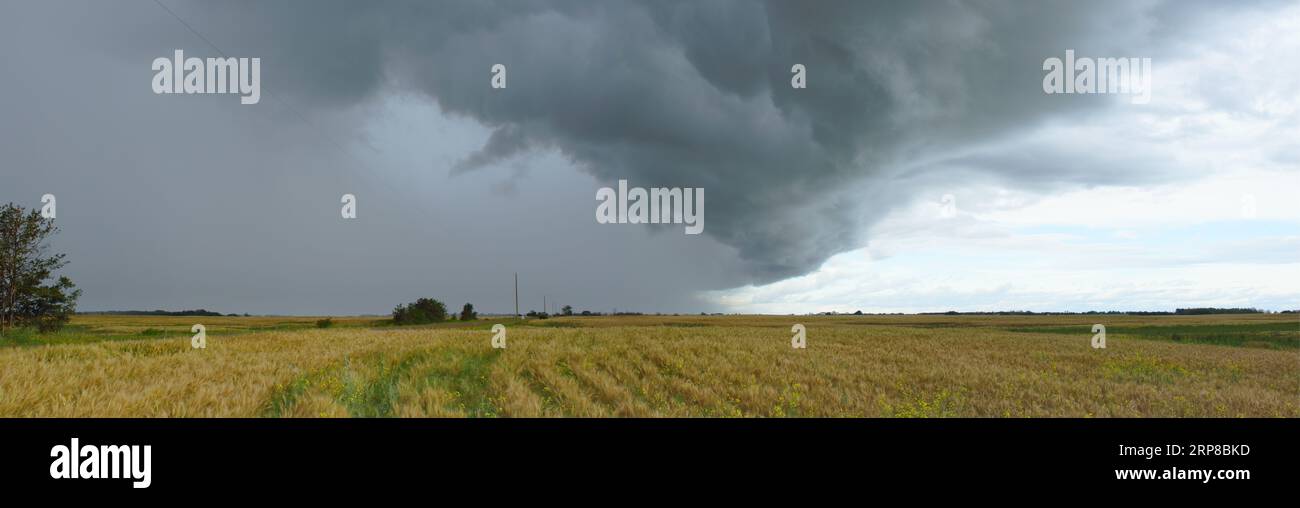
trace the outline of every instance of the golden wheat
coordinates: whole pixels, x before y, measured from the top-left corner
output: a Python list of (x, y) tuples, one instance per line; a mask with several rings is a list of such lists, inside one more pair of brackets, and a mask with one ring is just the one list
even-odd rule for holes
[[(1091, 349), (1086, 326), (1080, 334), (1010, 332), (1007, 326), (1084, 325), (1100, 319), (1119, 325), (1259, 323), (1293, 318), (1272, 316), (1062, 317), (988, 316), (755, 317), (641, 316), (555, 319), (509, 327), (507, 350), (492, 349), (487, 329), (416, 328), (404, 329), (362, 328), (367, 319), (344, 320), (357, 327), (221, 334), (234, 328), (310, 322), (309, 318), (204, 318), (212, 335), (205, 350), (192, 350), (187, 337), (0, 348), (0, 416), (123, 417), (550, 416), (609, 417), (889, 416), (894, 417), (1153, 416), (1300, 417), (1300, 355), (1297, 351), (1193, 344), (1111, 337), (1107, 349)], [(187, 331), (190, 318), (79, 317), (78, 324), (129, 331), (162, 326)], [(789, 327), (797, 321), (807, 325), (808, 349), (791, 349)]]

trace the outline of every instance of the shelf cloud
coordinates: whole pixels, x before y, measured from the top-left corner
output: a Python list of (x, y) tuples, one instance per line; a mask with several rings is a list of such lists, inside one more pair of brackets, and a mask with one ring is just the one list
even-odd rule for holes
[[(833, 256), (870, 245), (873, 226), (919, 200), (936, 201), (953, 182), (988, 184), (1040, 195), (1104, 186), (1156, 185), (1196, 178), (1212, 169), (1169, 155), (1170, 143), (1090, 139), (1087, 127), (1171, 115), (1182, 106), (1171, 78), (1178, 65), (1216, 52), (1216, 38), (1235, 32), (1234, 20), (1255, 20), (1287, 7), (1286, 2), (816, 2), (554, 2), (165, 2), (209, 41), (230, 55), (261, 57), (263, 97), (259, 107), (278, 108), (274, 121), (236, 119), (247, 132), (274, 132), (305, 117), (335, 140), (374, 139), (361, 126), (386, 122), (381, 104), (399, 97), (431, 104), (456, 132), (407, 132), (436, 144), (472, 138), (473, 144), (420, 169), (450, 186), (477, 185), (507, 175), (515, 192), (530, 179), (555, 178), (602, 188), (623, 180), (647, 187), (703, 188), (707, 191), (708, 245), (686, 247), (678, 227), (653, 229), (645, 243), (672, 253), (710, 256), (706, 275), (647, 262), (654, 272), (626, 276), (624, 294), (608, 298), (653, 310), (685, 310), (671, 299), (694, 292), (772, 283), (814, 272)], [(1135, 104), (1121, 96), (1043, 93), (1044, 61), (1068, 52), (1092, 57), (1149, 58), (1154, 70), (1150, 104)], [(148, 61), (183, 45), (198, 55), (210, 50), (167, 15), (144, 7), (107, 12), (96, 36), (112, 42), (101, 50), (125, 61)], [(557, 243), (609, 241), (607, 230), (583, 227), (564, 233)], [(659, 278), (670, 300), (640, 300), (633, 286)], [(1205, 108), (1240, 111), (1239, 96), (1206, 94)], [(489, 69), (497, 63), (508, 69), (508, 87), (492, 89)], [(1295, 166), (1295, 152), (1281, 148), (1263, 158)], [(791, 67), (805, 66), (807, 88), (791, 87)], [(313, 164), (321, 154), (286, 155), (285, 164)], [(378, 174), (376, 186), (402, 186), (400, 178)], [(5, 10), (58, 10), (35, 2)], [(220, 142), (230, 143), (230, 133), (205, 133)], [(529, 162), (558, 155), (559, 164)], [(376, 155), (372, 164), (387, 167), (386, 155)], [(486, 259), (496, 268), (512, 259)]]

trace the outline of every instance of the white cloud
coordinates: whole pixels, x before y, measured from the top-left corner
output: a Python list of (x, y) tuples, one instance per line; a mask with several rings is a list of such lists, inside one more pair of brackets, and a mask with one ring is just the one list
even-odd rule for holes
[[(832, 257), (814, 273), (770, 284), (707, 293), (706, 297), (735, 312), (790, 313), (831, 311), (902, 312), (957, 310), (1166, 310), (1186, 306), (1254, 306), (1273, 309), (1300, 308), (1300, 160), (1296, 149), (1300, 134), (1300, 59), (1300, 10), (1299, 6), (1266, 16), (1233, 20), (1223, 26), (1251, 26), (1251, 30), (1218, 30), (1196, 59), (1156, 63), (1156, 91), (1150, 106), (1117, 106), (1083, 118), (1058, 118), (1027, 133), (937, 161), (927, 161), (907, 177), (932, 180), (933, 192), (872, 227), (869, 246)], [(1035, 184), (1034, 164), (1050, 169), (1072, 164), (1101, 173), (1147, 174), (1156, 183), (1116, 186), (1092, 185), (1085, 179), (1072, 188), (1048, 193)], [(1023, 164), (1024, 181), (951, 178), (967, 164)], [(956, 216), (944, 219), (941, 200), (946, 193), (956, 196)]]

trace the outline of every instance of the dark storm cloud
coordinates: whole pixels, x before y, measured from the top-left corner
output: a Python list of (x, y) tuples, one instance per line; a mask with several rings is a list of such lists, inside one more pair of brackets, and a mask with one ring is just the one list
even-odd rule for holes
[[(868, 202), (843, 190), (874, 181), (898, 183), (903, 161), (937, 155), (1030, 128), (1044, 118), (1099, 106), (1083, 98), (1041, 94), (1042, 60), (1074, 48), (1083, 54), (1156, 56), (1167, 54), (1208, 7), (1199, 4), (1040, 2), (705, 2), (487, 2), (379, 3), (331, 2), (248, 4), (247, 9), (197, 4), (208, 29), (241, 33), (237, 41), (291, 64), (276, 89), (317, 106), (362, 99), (386, 82), (425, 93), (449, 113), (471, 117), (496, 131), (482, 149), (453, 165), (451, 173), (463, 173), (539, 147), (554, 147), (604, 183), (628, 178), (634, 185), (704, 187), (708, 195), (706, 233), (737, 249), (753, 282), (766, 282), (811, 271), (831, 255), (861, 245), (863, 226), (921, 190), (895, 187)], [(1121, 183), (1129, 171), (1096, 172), (1083, 164), (1032, 174), (1036, 183)], [(1013, 182), (1023, 175), (1026, 163), (984, 164), (972, 159), (967, 166)], [(503, 91), (488, 88), (488, 68), (497, 62), (507, 65), (509, 88)], [(790, 67), (797, 63), (808, 66), (808, 89), (792, 90)]]
[[(568, 1), (361, 2), (355, 1), (163, 2), (229, 56), (262, 58), (262, 103), (243, 107), (229, 97), (153, 95), (148, 62), (181, 47), (191, 56), (216, 56), (209, 47), (153, 2), (1, 2), (0, 103), (0, 202), (34, 203), (45, 191), (58, 194), (63, 227), (57, 247), (69, 253), (71, 274), (86, 291), (83, 309), (207, 307), (225, 311), (320, 313), (380, 312), (421, 295), (474, 303), (485, 311), (511, 311), (510, 273), (521, 271), (523, 309), (538, 308), (543, 295), (592, 310), (695, 311), (694, 291), (770, 281), (811, 271), (832, 255), (864, 244), (871, 223), (952, 178), (985, 178), (1036, 189), (1149, 180), (1161, 174), (1125, 166), (1152, 165), (1150, 156), (1109, 154), (1091, 164), (1057, 146), (1009, 143), (1021, 152), (985, 150), (1052, 120), (1103, 114), (1109, 102), (1041, 93), (1042, 60), (1072, 48), (1084, 53), (1160, 57), (1190, 50), (1202, 20), (1242, 4), (1171, 2), (658, 2)], [(679, 230), (602, 227), (594, 223), (592, 181), (568, 167), (575, 166), (603, 185), (704, 187), (707, 195), (705, 237), (684, 237)], [(359, 195), (360, 221), (340, 222), (337, 202), (344, 191)], [(508, 89), (491, 90), (489, 67), (497, 62), (508, 66)], [(808, 89), (790, 89), (790, 67), (798, 62), (808, 67)], [(409, 95), (438, 105), (441, 113), (394, 99)]]

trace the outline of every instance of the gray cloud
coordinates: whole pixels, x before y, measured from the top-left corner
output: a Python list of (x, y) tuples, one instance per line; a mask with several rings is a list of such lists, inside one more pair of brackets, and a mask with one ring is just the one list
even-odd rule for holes
[[(452, 166), (457, 175), (538, 146), (554, 147), (603, 183), (624, 178), (641, 185), (704, 186), (709, 194), (707, 234), (738, 250), (750, 282), (767, 282), (813, 270), (830, 255), (862, 244), (862, 221), (877, 218), (917, 189), (892, 188), (883, 202), (865, 203), (838, 190), (865, 180), (893, 181), (907, 160), (941, 154), (1031, 128), (1045, 118), (1098, 108), (1095, 98), (1048, 96), (1041, 93), (1041, 60), (1070, 48), (1085, 54), (1160, 56), (1174, 51), (1207, 9), (1207, 5), (1115, 2), (1103, 5), (1068, 2), (819, 3), (815, 8), (796, 2), (607, 2), (387, 4), (259, 4), (232, 11), (272, 29), (244, 40), (313, 71), (314, 75), (289, 77), (284, 88), (298, 100), (360, 100), (376, 90), (379, 76), (427, 95), (449, 113), (467, 116), (495, 130), (482, 149)], [(1132, 171), (1095, 172), (1090, 164), (1035, 175), (1035, 180), (1065, 184), (1122, 182)], [(1024, 163), (970, 164), (966, 166), (1016, 181)], [(506, 63), (510, 86), (505, 91), (486, 87), (489, 65)], [(791, 64), (809, 67), (809, 89), (793, 90), (789, 85)], [(313, 23), (291, 22), (309, 9)], [(361, 64), (339, 72), (341, 62)], [(207, 6), (198, 12), (229, 9)], [(225, 25), (207, 25), (224, 33)]]
[[(135, 66), (179, 46), (201, 56), (210, 50), (151, 2), (77, 9), (34, 2), (5, 4), (4, 41), (26, 52), (2, 57), (13, 92), (3, 100), (7, 163), (42, 169), (39, 174), (6, 170), (3, 199), (18, 199), (58, 183), (79, 199), (116, 212), (83, 223), (73, 214), (69, 228), (119, 253), (112, 257), (83, 243), (86, 282), (122, 292), (101, 306), (147, 305), (150, 296), (184, 294), (183, 286), (231, 296), (220, 303), (290, 311), (347, 311), (344, 296), (284, 310), (284, 301), (347, 288), (370, 309), (383, 310), (393, 290), (418, 297), (421, 286), (439, 285), (476, 300), (500, 301), (499, 292), (479, 289), (476, 281), (524, 266), (578, 303), (669, 310), (697, 308), (683, 299), (696, 290), (768, 282), (812, 271), (830, 256), (864, 244), (867, 226), (947, 177), (964, 173), (1037, 188), (1148, 181), (1158, 175), (1082, 162), (1043, 169), (1042, 158), (1060, 157), (1053, 147), (1025, 146), (1020, 154), (988, 153), (977, 148), (1028, 132), (1051, 118), (1103, 114), (1108, 106), (1092, 97), (1043, 95), (1041, 61), (1072, 47), (1082, 53), (1174, 57), (1216, 11), (1269, 6), (1186, 2), (927, 2), (905, 3), (843, 2), (429, 2), (276, 1), (239, 3), (165, 2), (229, 55), (262, 57), (265, 102), (255, 111), (213, 96), (181, 101), (149, 94)], [(705, 187), (707, 193), (707, 243), (662, 230), (613, 232), (591, 224), (592, 178), (599, 187), (624, 178), (639, 186)], [(361, 128), (381, 116), (412, 120), (383, 106), (406, 94), (435, 103), (450, 124), (425, 125), (381, 139)], [(58, 60), (91, 47), (90, 75), (105, 80), (89, 92), (72, 85), (43, 88), (31, 73), (76, 82)], [(339, 230), (332, 217), (339, 193), (359, 192), (368, 218), (362, 231)], [(132, 256), (144, 257), (175, 290), (161, 293), (161, 283), (126, 282), (108, 272), (134, 264)], [(508, 67), (508, 89), (489, 89), (489, 67), (500, 62)], [(790, 66), (807, 65), (808, 89), (790, 89)], [(516, 163), (502, 183), (499, 167), (558, 153), (564, 161)], [(333, 143), (380, 147), (342, 157)], [(416, 161), (381, 146), (428, 149)], [(448, 245), (505, 245), (503, 252)], [(431, 257), (440, 270), (413, 274)], [(229, 201), (259, 205), (230, 210)]]

